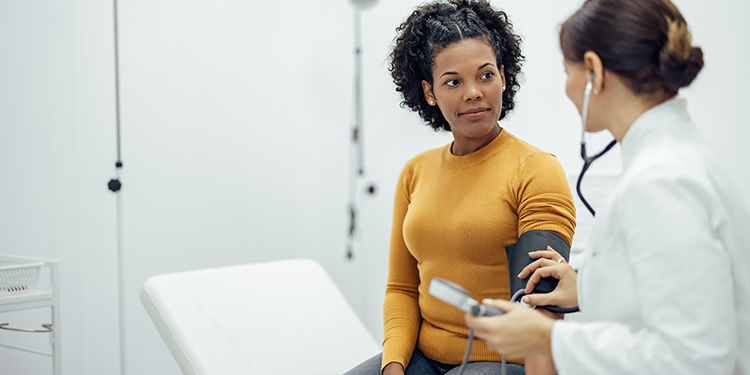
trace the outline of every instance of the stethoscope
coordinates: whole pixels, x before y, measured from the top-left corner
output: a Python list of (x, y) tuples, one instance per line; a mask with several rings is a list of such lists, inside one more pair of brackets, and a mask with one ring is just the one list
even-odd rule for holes
[(585, 88), (582, 112), (581, 150), (581, 156), (584, 162), (581, 172), (577, 181), (577, 185), (576, 187), (578, 195), (584, 204), (594, 217), (595, 215), (595, 211), (586, 200), (581, 193), (581, 182), (585, 173), (593, 162), (594, 161), (599, 158), (611, 149), (617, 142), (616, 140), (611, 141), (602, 151), (592, 156), (587, 156), (586, 150), (585, 137), (589, 102), (594, 78), (594, 74), (593, 72)]

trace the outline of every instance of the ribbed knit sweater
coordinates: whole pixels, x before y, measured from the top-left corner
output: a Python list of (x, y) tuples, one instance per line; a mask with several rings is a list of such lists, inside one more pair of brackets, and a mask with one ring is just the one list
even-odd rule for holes
[[(546, 230), (558, 232), (570, 243), (575, 229), (575, 207), (566, 175), (555, 157), (528, 144), (503, 129), (491, 143), (470, 155), (456, 156), (451, 154), (451, 144), (421, 153), (406, 163), (398, 179), (395, 192), (388, 274), (383, 310), (384, 332), (382, 367), (392, 362), (401, 363), (406, 369), (415, 347), (432, 360), (447, 364), (460, 364), (468, 342), (468, 332), (462, 311), (430, 295), (428, 290), (431, 279), (437, 276), (454, 282), (470, 291), (471, 297), (479, 301), (485, 298), (510, 299), (508, 264), (505, 247), (515, 243), (521, 234), (531, 230)], [(488, 350), (484, 340), (476, 340), (469, 361), (501, 361), (501, 353)], [(507, 358), (508, 362), (523, 363), (523, 358)]]

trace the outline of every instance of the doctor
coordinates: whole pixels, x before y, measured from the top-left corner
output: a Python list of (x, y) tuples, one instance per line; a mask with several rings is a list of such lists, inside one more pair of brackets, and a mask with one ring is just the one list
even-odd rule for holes
[(566, 92), (581, 113), (586, 131), (608, 130), (621, 145), (623, 171), (616, 187), (598, 209), (582, 265), (577, 275), (552, 248), (531, 254), (537, 259), (518, 276), (529, 277), (528, 292), (541, 277), (553, 276), (561, 280), (556, 290), (546, 295), (526, 295), (527, 302), (536, 305), (580, 306), (585, 323), (549, 319), (538, 312), (506, 301), (484, 301), (508, 312), (501, 317), (465, 317), (467, 323), (489, 346), (512, 357), (551, 353), (558, 374), (750, 374), (750, 272), (746, 271), (750, 254), (750, 217), (740, 194), (723, 170), (721, 162), (712, 154), (688, 114), (686, 101), (677, 95), (679, 88), (689, 85), (703, 66), (702, 49), (693, 46), (686, 22), (676, 7), (668, 0), (589, 0), (561, 26), (560, 42), (568, 78)]

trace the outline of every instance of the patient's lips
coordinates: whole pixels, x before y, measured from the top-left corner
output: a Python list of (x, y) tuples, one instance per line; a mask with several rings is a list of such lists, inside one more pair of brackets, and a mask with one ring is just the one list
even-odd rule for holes
[(460, 113), (459, 115), (465, 118), (472, 120), (477, 120), (482, 118), (488, 113), (490, 109), (488, 108), (476, 108)]

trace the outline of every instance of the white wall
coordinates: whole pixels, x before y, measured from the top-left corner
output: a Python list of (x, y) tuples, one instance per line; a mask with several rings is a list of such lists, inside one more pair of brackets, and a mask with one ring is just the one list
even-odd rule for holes
[[(60, 1), (1, 1), (0, 6), (0, 143), (0, 252), (61, 259), (63, 343), (64, 369), (66, 374), (100, 374), (118, 366), (117, 345), (116, 303), (115, 222), (114, 199), (105, 188), (114, 168), (114, 117), (112, 53), (112, 7), (105, 3)], [(3, 349), (0, 353), (2, 374), (44, 374), (50, 362), (41, 356)], [(37, 324), (49, 322), (49, 314), (36, 309)], [(0, 341), (14, 343), (17, 336), (2, 331)]]
[[(387, 57), (396, 28), (420, 1), (384, 0), (362, 14), (365, 160), (366, 176), (358, 182), (360, 192), (372, 182), (378, 188), (375, 196), (360, 194), (360, 226), (352, 261), (346, 260), (347, 208), (353, 81), (353, 12), (346, 0), (269, 2), (136, 0), (119, 3), (120, 67), (123, 159), (121, 203), (127, 374), (180, 374), (178, 369), (137, 299), (141, 284), (151, 274), (294, 257), (310, 257), (323, 264), (377, 339), (382, 337), (380, 316), (385, 277), (392, 191), (402, 164), (415, 153), (450, 142), (450, 135), (432, 133), (413, 113), (401, 108), (387, 69)], [(119, 372), (117, 273), (117, 196), (105, 188), (114, 173), (115, 143), (113, 4), (76, 0), (39, 2), (0, 1), (0, 179), (0, 252), (61, 259), (63, 359), (64, 374), (114, 374)], [(707, 8), (704, 1), (677, 1), (692, 27), (696, 43), (704, 47), (706, 67), (692, 87), (684, 91), (694, 117), (743, 186), (750, 185), (750, 151), (739, 143), (750, 135), (742, 114), (750, 73), (740, 65), (750, 57), (739, 41), (750, 29), (741, 17), (750, 10), (746, 3), (722, 0)], [(568, 173), (578, 174), (579, 117), (564, 94), (564, 75), (556, 39), (558, 24), (579, 5), (580, 0), (507, 1), (493, 3), (504, 8), (523, 37), (527, 62), (516, 112), (503, 124), (509, 131), (557, 155)], [(27, 358), (0, 349), (3, 374), (27, 373)], [(618, 170), (619, 156), (613, 153), (595, 164), (594, 171)], [(608, 136), (599, 133), (593, 142), (603, 144)]]

